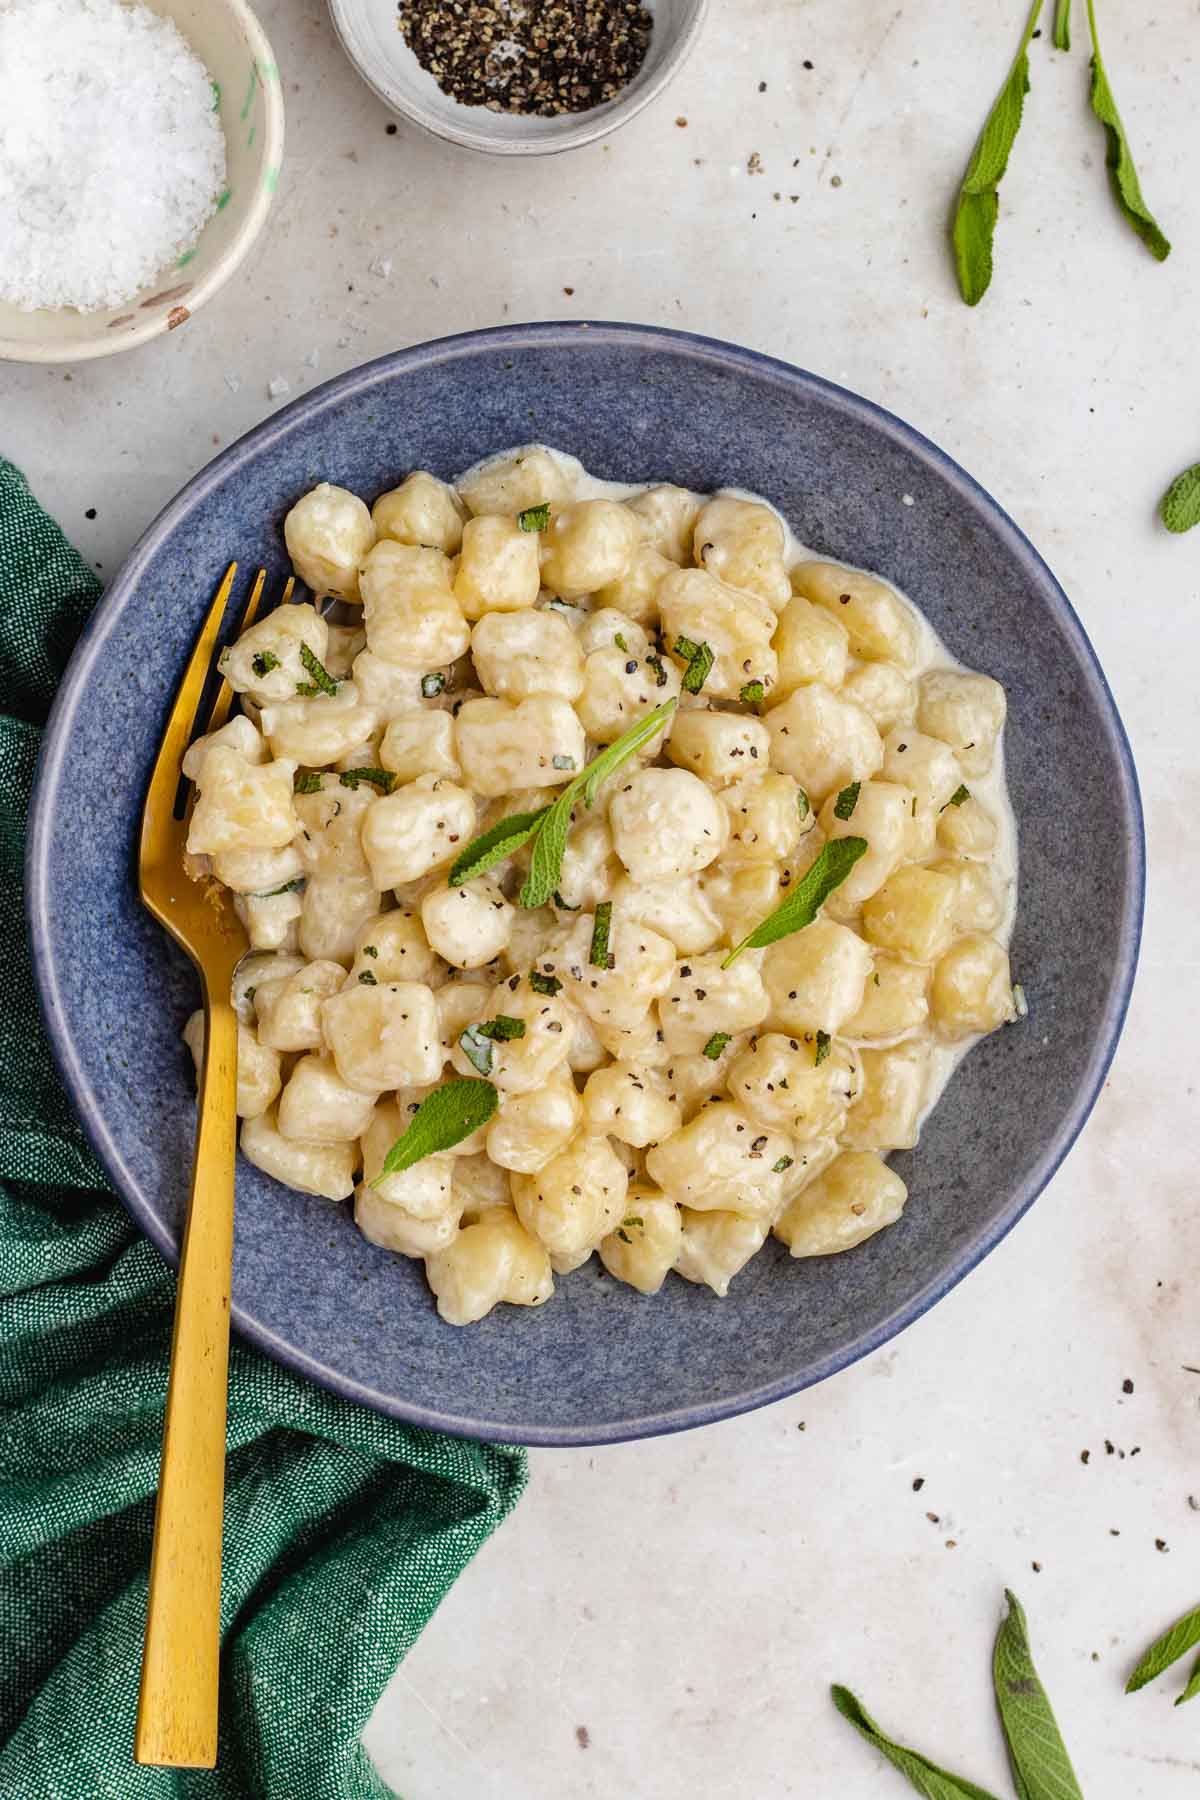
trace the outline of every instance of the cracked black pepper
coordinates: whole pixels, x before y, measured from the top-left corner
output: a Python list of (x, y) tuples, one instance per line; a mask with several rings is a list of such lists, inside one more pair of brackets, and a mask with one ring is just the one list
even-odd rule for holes
[(586, 111), (615, 97), (640, 69), (646, 54), (654, 21), (639, 0), (399, 0), (399, 26), (418, 60), (452, 99), (493, 111), (550, 116)]

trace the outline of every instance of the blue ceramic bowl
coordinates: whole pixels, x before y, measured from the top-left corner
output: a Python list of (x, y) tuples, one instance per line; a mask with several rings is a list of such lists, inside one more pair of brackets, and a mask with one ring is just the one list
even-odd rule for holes
[(177, 1257), (194, 1130), (193, 1081), (178, 1032), (198, 993), (190, 969), (138, 903), (132, 871), (142, 797), (170, 701), (212, 591), (229, 558), (283, 572), (282, 520), (296, 497), (324, 478), (371, 497), (419, 465), (448, 477), (487, 452), (534, 438), (571, 450), (600, 476), (668, 479), (702, 491), (733, 483), (767, 495), (817, 551), (880, 571), (921, 603), (953, 653), (1003, 682), (1009, 694), (1008, 769), (1020, 827), (1021, 889), (1012, 963), (1030, 998), (1030, 1018), (985, 1040), (956, 1074), (914, 1153), (895, 1158), (911, 1192), (902, 1222), (838, 1259), (793, 1262), (772, 1242), (735, 1281), (727, 1300), (673, 1278), (649, 1300), (590, 1265), (567, 1279), (544, 1310), (502, 1309), (466, 1331), (439, 1322), (419, 1268), (362, 1240), (345, 1207), (298, 1195), (240, 1164), (233, 1296), (235, 1325), (262, 1348), (336, 1391), (413, 1422), (466, 1434), (540, 1444), (595, 1443), (692, 1427), (789, 1395), (878, 1346), (933, 1304), (1007, 1233), (1056, 1170), (1090, 1112), (1118, 1038), (1136, 963), (1144, 885), (1142, 820), (1130, 748), (1082, 625), (1046, 565), (1002, 509), (935, 446), (876, 406), (779, 361), (700, 337), (623, 325), (545, 324), (474, 333), (390, 355), (314, 390), (221, 454), (159, 515), (116, 578), (76, 653), (54, 710), (38, 780), (27, 870), (32, 939), (46, 1017), (65, 1080), (99, 1155), (136, 1220), (169, 1258)]

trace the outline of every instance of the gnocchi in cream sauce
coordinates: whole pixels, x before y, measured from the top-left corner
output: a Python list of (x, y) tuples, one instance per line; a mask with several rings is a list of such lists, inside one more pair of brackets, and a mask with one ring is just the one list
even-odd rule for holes
[[(923, 1121), (967, 1048), (1016, 1016), (1007, 947), (1016, 903), (1016, 835), (1003, 777), (1004, 689), (952, 660), (916, 607), (881, 579), (806, 551), (771, 505), (749, 494), (597, 482), (569, 455), (535, 444), (488, 458), (450, 484), (419, 470), (372, 502), (324, 481), (294, 504), (283, 529), (293, 568), (311, 596), (258, 619), (222, 658), (242, 710), (186, 756), (196, 795), (188, 845), (193, 872), (231, 888), (251, 946), (235, 977), (242, 1155), (287, 1187), (353, 1205), (359, 1230), (383, 1249), (422, 1261), (443, 1320), (474, 1323), (500, 1304), (540, 1306), (562, 1278), (596, 1255), (611, 1277), (651, 1296), (673, 1275), (722, 1294), (771, 1233), (797, 1258), (849, 1251), (899, 1219), (908, 1191), (887, 1156), (916, 1146)], [(431, 1093), (484, 1073), (496, 1092), (492, 1116), (457, 1142), (394, 1170), (388, 1154)], [(738, 949), (843, 837), (856, 839), (857, 858), (805, 927)], [(540, 811), (606, 753), (614, 767), (571, 811), (546, 887)], [(467, 847), (516, 814), (536, 821), (512, 849), (461, 879)], [(204, 1015), (193, 1015), (184, 1036), (199, 1059)]]

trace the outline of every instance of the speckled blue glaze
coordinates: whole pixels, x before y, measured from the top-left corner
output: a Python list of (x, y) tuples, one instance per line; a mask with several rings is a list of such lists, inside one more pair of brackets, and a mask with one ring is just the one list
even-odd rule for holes
[(572, 450), (599, 476), (670, 479), (701, 491), (736, 482), (770, 497), (809, 545), (887, 575), (921, 603), (951, 650), (1009, 690), (1008, 769), (1021, 835), (1021, 900), (1012, 956), (1033, 1008), (1028, 1022), (990, 1037), (957, 1072), (915, 1153), (895, 1158), (911, 1194), (901, 1223), (842, 1258), (795, 1263), (773, 1242), (736, 1278), (727, 1301), (673, 1277), (653, 1300), (611, 1281), (594, 1263), (565, 1280), (543, 1310), (504, 1309), (462, 1332), (439, 1322), (418, 1266), (366, 1244), (343, 1207), (291, 1193), (239, 1163), (234, 1322), (255, 1343), (337, 1391), (419, 1424), (534, 1444), (583, 1444), (683, 1429), (769, 1402), (829, 1375), (908, 1325), (975, 1265), (1027, 1209), (1066, 1154), (1094, 1102), (1120, 1031), (1136, 962), (1144, 884), (1142, 817), (1130, 751), (1112, 699), (1081, 625), (1047, 566), (995, 502), (930, 442), (869, 402), (769, 358), (699, 337), (615, 324), (546, 324), (470, 334), (392, 354), (314, 390), (219, 455), (153, 523), (113, 583), (73, 661), (51, 719), (36, 795), (28, 864), (31, 931), (43, 1003), (61, 1069), (98, 1152), (134, 1216), (167, 1256), (176, 1258), (194, 1128), (193, 1080), (178, 1032), (198, 993), (189, 968), (137, 902), (132, 869), (142, 797), (170, 700), (212, 590), (229, 557), (283, 571), (282, 518), (298, 495), (323, 478), (372, 497), (418, 465), (448, 477), (486, 452), (536, 438)]

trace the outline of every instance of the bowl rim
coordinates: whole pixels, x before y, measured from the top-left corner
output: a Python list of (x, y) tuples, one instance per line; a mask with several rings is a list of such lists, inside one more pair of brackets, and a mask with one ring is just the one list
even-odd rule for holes
[[(0, 363), (69, 364), (93, 361), (133, 349), (177, 327), (170, 324), (170, 311), (151, 311), (134, 329), (116, 336), (64, 342), (52, 338), (16, 339), (0, 334)], [(221, 257), (189, 292), (187, 310), (189, 319), (227, 283), (242, 263), (261, 230), (274, 199), (274, 189), (261, 179), (249, 208)], [(263, 167), (278, 169), (282, 162), (285, 134), (284, 105), (280, 80), (261, 81), (264, 100)], [(277, 68), (272, 48), (260, 21), (245, 0), (219, 0), (242, 31), (256, 69)]]
[(682, 22), (657, 69), (641, 88), (631, 83), (632, 90), (578, 116), (581, 123), (553, 138), (490, 139), (485, 128), (457, 122), (478, 111), (489, 117), (485, 109), (465, 107), (447, 97), (453, 110), (444, 114), (404, 95), (389, 84), (369, 59), (346, 0), (327, 0), (331, 23), (345, 55), (362, 80), (390, 111), (440, 139), (478, 154), (511, 157), (551, 155), (578, 148), (598, 140), (631, 120), (663, 92), (694, 48), (708, 12), (709, 0), (693, 0), (692, 11)]
[(1116, 1049), (1135, 977), (1144, 907), (1146, 866), (1143, 811), (1130, 743), (1099, 660), (1065, 592), (1030, 540), (1002, 507), (950, 455), (880, 405), (821, 377), (758, 351), (666, 327), (584, 320), (508, 325), (453, 335), (385, 354), (326, 382), (288, 404), (226, 448), (190, 480), (149, 525), (124, 561), (79, 639), (49, 715), (32, 796), (25, 865), (28, 923), (36, 985), (51, 1047), (69, 1097), (91, 1143), (126, 1208), (173, 1267), (179, 1251), (130, 1172), (87, 1078), (63, 1014), (48, 928), (53, 904), (51, 853), (55, 800), (75, 712), (106, 643), (152, 557), (198, 502), (264, 449), (313, 417), (392, 377), (434, 362), (469, 358), (480, 348), (557, 348), (581, 342), (648, 349), (712, 361), (733, 370), (781, 377), (881, 430), (928, 466), (990, 524), (1041, 589), (1075, 651), (1118, 755), (1119, 801), (1132, 851), (1121, 897), (1120, 928), (1108, 1001), (1071, 1110), (1000, 1214), (981, 1228), (953, 1260), (873, 1328), (796, 1375), (781, 1375), (722, 1398), (598, 1425), (513, 1427), (449, 1413), (375, 1390), (288, 1344), (235, 1300), (231, 1320), (242, 1336), (282, 1363), (343, 1397), (414, 1425), (493, 1442), (572, 1448), (663, 1435), (716, 1422), (789, 1397), (853, 1364), (917, 1320), (967, 1275), (1010, 1232), (1062, 1165), (1095, 1104)]

